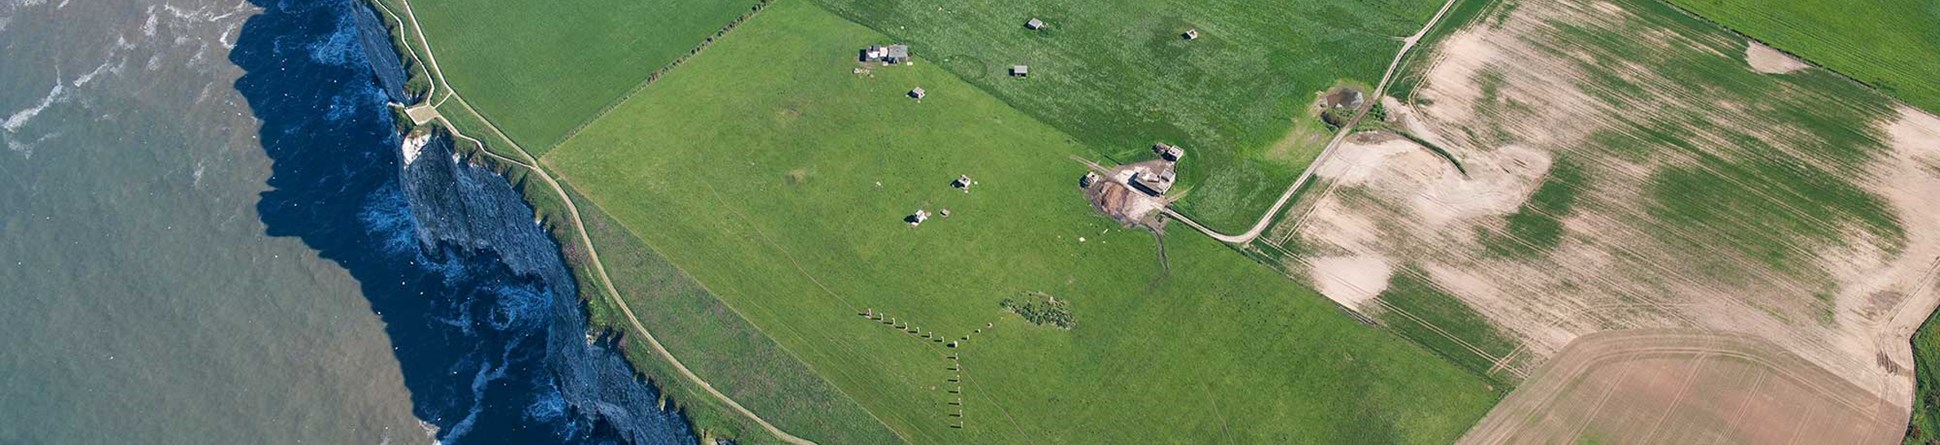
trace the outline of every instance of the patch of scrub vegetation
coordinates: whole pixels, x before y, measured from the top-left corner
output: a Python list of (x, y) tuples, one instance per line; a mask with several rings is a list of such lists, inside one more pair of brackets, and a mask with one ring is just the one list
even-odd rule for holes
[[(1154, 264), (1154, 237), (1095, 214), (1074, 182), (1087, 169), (1070, 158), (1090, 152), (1068, 136), (1018, 111), (933, 63), (878, 68), (854, 75), (856, 49), (893, 40), (802, 2), (779, 2), (549, 154), (545, 159), (601, 208), (802, 362), (912, 443), (1182, 442), (1217, 437), (1233, 442), (1352, 442), (1366, 432), (1367, 419), (1380, 419), (1395, 443), (1448, 443), (1475, 422), (1499, 396), (1488, 383), (1390, 331), (1357, 323), (1310, 290), (1204, 236), (1176, 236), (1165, 240), (1169, 272)], [(1039, 329), (1000, 310), (1000, 299), (1040, 290), (1083, 310), (1083, 330)], [(899, 324), (963, 341), (955, 349), (856, 315), (893, 313)], [(789, 186), (785, 173), (805, 167), (813, 179)], [(919, 208), (936, 215), (917, 226), (902, 221)], [(967, 193), (948, 184), (966, 173), (977, 181)], [(929, 93), (919, 102), (904, 95), (918, 85)]]
[(1488, 232), (1481, 238), (1483, 246), (1489, 253), (1500, 256), (1523, 257), (1547, 253), (1558, 245), (1562, 238), (1564, 229), (1562, 219), (1570, 214), (1575, 205), (1577, 192), (1586, 185), (1586, 170), (1565, 155), (1555, 160), (1550, 171), (1535, 192), (1517, 211), (1506, 218), (1506, 225), (1502, 232)]
[[(463, 98), (537, 156), (646, 79), (650, 73), (686, 55), (720, 29), (758, 4), (759, 0), (583, 0), (560, 2), (509, 0), (411, 0), (410, 5), (431, 46), (439, 69)], [(382, 0), (403, 16), (402, 0)]]
[[(1229, 231), (1242, 230), (1260, 216), (1326, 143), (1324, 137), (1290, 150), (1278, 149), (1316, 94), (1344, 77), (1367, 85), (1377, 81), (1400, 46), (1399, 37), (1414, 34), (1443, 3), (1438, 0), (1386, 0), (1365, 2), (1206, 0), (1038, 0), (914, 3), (889, 0), (817, 0), (833, 12), (912, 45), (918, 60), (937, 60), (951, 72), (1030, 115), (1064, 131), (1102, 156), (1121, 162), (1139, 161), (1155, 140), (1179, 144), (1191, 153), (1180, 166), (1180, 186), (1191, 190), (1177, 206), (1202, 224)], [(1000, 71), (1014, 64), (1030, 65), (1029, 78), (1011, 78)], [(1025, 30), (1024, 23), (1035, 16), (1049, 25), (1044, 31)], [(1180, 34), (1197, 29), (1200, 37), (1189, 41)], [(961, 58), (985, 63), (953, 63)]]
[[(823, 443), (893, 443), (902, 441), (891, 430), (797, 359), (677, 267), (582, 196), (573, 193), (588, 231), (613, 283), (634, 314), (676, 358), (718, 390), (787, 432)], [(674, 391), (671, 398), (684, 405), (709, 405), (711, 410), (684, 410), (698, 426), (726, 425), (711, 433), (743, 443), (768, 443), (772, 436), (729, 408), (684, 379), (652, 351), (643, 338), (627, 337), (626, 350), (635, 363), (652, 364), (650, 375), (665, 377), (657, 382)], [(588, 274), (579, 281), (595, 304), (589, 304), (595, 323), (618, 332), (630, 332), (630, 322), (597, 289), (600, 282)], [(579, 271), (592, 270), (576, 243), (568, 243), (568, 257), (574, 259)]]
[(1068, 300), (1059, 300), (1055, 297), (1041, 292), (1028, 292), (1017, 298), (1006, 298), (1000, 301), (999, 306), (1018, 315), (1027, 321), (1035, 325), (1043, 326), (1047, 325), (1061, 329), (1069, 330), (1075, 326), (1075, 319), (1070, 309), (1070, 304)]
[(1847, 75), (1916, 106), (1940, 114), (1940, 84), (1932, 80), (1940, 77), (1940, 7), (1929, 0), (1874, 0), (1859, 4), (1805, 0), (1744, 1), (1740, 0), (1669, 0), (1672, 4), (1774, 47)]
[(1514, 360), (1512, 356), (1520, 346), (1514, 337), (1502, 331), (1485, 317), (1427, 279), (1425, 271), (1412, 267), (1405, 267), (1395, 271), (1386, 288), (1378, 297), (1379, 309), (1373, 312), (1383, 325), (1424, 346), (1481, 378), (1488, 380), (1499, 393), (1505, 394), (1521, 379), (1508, 371), (1517, 368), (1518, 363), (1498, 364), (1499, 360)]
[(1903, 443), (1910, 445), (1940, 443), (1940, 312), (1930, 316), (1911, 339), (1915, 360), (1916, 394), (1913, 402), (1911, 417)]

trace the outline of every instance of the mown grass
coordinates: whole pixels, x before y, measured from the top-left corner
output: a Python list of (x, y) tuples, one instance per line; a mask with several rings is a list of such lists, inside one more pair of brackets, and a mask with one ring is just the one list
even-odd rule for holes
[[(1443, 443), (1454, 440), (1500, 397), (1488, 384), (1388, 331), (1354, 322), (1311, 291), (1203, 236), (1168, 238), (1169, 273), (1157, 263), (1153, 237), (1095, 215), (1074, 184), (1085, 168), (1069, 157), (1089, 153), (1076, 139), (1034, 120), (933, 64), (879, 68), (862, 77), (851, 73), (855, 48), (890, 39), (802, 2), (779, 2), (546, 157), (590, 199), (826, 379), (913, 442), (1042, 443), (1074, 442), (1131, 443), (1219, 440), (1232, 442)], [(1032, 326), (997, 303), (1024, 292), (1041, 292), (1069, 302), (1081, 324), (1070, 330)], [(956, 350), (860, 316), (867, 310), (964, 342)], [(901, 219), (918, 208), (953, 211), (912, 228)], [(947, 186), (960, 173), (979, 181), (968, 194)], [(917, 85), (930, 92), (920, 103), (902, 95)], [(946, 358), (961, 353), (961, 369)]]
[[(582, 217), (612, 281), (629, 308), (669, 351), (714, 387), (789, 433), (825, 443), (893, 443), (901, 440), (854, 401), (838, 391), (692, 279), (575, 191)], [(722, 405), (716, 409), (687, 411), (697, 425), (733, 425), (735, 430), (715, 432), (741, 443), (767, 443), (775, 438), (734, 411)], [(718, 404), (715, 398), (685, 381), (668, 364), (649, 374), (663, 377), (663, 385), (679, 391), (673, 399), (682, 404)], [(602, 294), (589, 293), (594, 323), (627, 333), (631, 324)], [(641, 338), (629, 336), (628, 351), (636, 363), (664, 363)], [(591, 265), (576, 247), (567, 250), (580, 266), (576, 270), (591, 271)], [(599, 292), (597, 278), (589, 274), (581, 280), (588, 292)]]
[[(1291, 1), (1284, 2), (1151, 0), (981, 0), (943, 4), (882, 0), (817, 0), (835, 13), (891, 36), (887, 40), (908, 42), (923, 62), (935, 63), (1028, 114), (1077, 138), (1099, 155), (1123, 162), (1144, 159), (1154, 141), (1169, 141), (1191, 150), (1181, 169), (1181, 186), (1191, 190), (1178, 207), (1201, 222), (1225, 231), (1239, 231), (1250, 225), (1316, 155), (1326, 140), (1324, 127), (1304, 124), (1290, 137), (1318, 92), (1344, 78), (1368, 85), (1377, 81), (1400, 45), (1398, 37), (1413, 34), (1442, 3), (1436, 0), (1385, 0), (1361, 2)], [(1003, 70), (1014, 63), (1032, 67), (1029, 79), (1008, 78)], [(1033, 16), (1050, 24), (1047, 30), (1031, 32), (1022, 25)], [(1179, 34), (1197, 28), (1201, 38), (1186, 42)]]
[(1933, 80), (1940, 77), (1940, 4), (1929, 0), (1874, 0), (1860, 4), (1806, 0), (1667, 0), (1673, 4), (1789, 53), (1855, 78), (1888, 94), (1930, 111), (1940, 112), (1940, 84)]
[[(535, 155), (542, 154), (568, 133), (647, 78), (649, 73), (688, 53), (716, 31), (755, 5), (757, 0), (682, 0), (660, 1), (591, 0), (556, 2), (505, 0), (460, 1), (450, 0), (415, 0), (410, 2), (436, 56), (436, 62), (448, 81), (482, 113)], [(388, 5), (402, 5), (397, 0), (386, 0)], [(401, 7), (391, 8), (402, 16)]]
[[(1494, 359), (1502, 359), (1515, 352), (1520, 345), (1481, 314), (1438, 287), (1426, 278), (1425, 272), (1410, 267), (1399, 270), (1390, 278), (1388, 286), (1378, 297), (1384, 308), (1375, 312), (1383, 324), (1403, 336), (1420, 343), (1477, 376), (1491, 382), (1497, 390), (1505, 394), (1518, 382), (1512, 375), (1497, 370)], [(1514, 368), (1515, 362), (1505, 368)]]

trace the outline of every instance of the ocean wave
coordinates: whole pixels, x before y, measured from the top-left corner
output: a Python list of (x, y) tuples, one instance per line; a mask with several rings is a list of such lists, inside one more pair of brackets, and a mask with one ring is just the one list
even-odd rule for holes
[(10, 133), (16, 132), (29, 121), (51, 105), (64, 100), (63, 93), (67, 90), (58, 80), (48, 94), (41, 99), (36, 105), (16, 112), (10, 115), (4, 122), (0, 122), (0, 128)]
[(347, 16), (341, 16), (339, 20), (344, 23), (324, 39), (311, 45), (311, 57), (317, 62), (330, 65), (343, 66), (347, 65), (354, 61), (362, 62), (362, 48), (358, 46), (358, 29), (350, 24), (351, 19)]
[(159, 16), (156, 12), (156, 7), (151, 4), (146, 11), (147, 16), (143, 24), (140, 29), (143, 35), (149, 37), (155, 36), (158, 28), (159, 20)]
[(111, 53), (109, 59), (104, 61), (90, 72), (82, 74), (69, 83), (75, 88), (79, 88), (85, 86), (98, 76), (114, 69), (114, 60), (113, 53)]

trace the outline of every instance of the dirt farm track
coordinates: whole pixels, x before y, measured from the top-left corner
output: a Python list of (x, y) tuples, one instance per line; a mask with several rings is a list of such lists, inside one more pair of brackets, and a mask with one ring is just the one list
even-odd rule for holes
[(1750, 336), (1705, 333), (1701, 331), (1648, 329), (1596, 333), (1580, 337), (1495, 408), (1460, 443), (1471, 444), (1528, 443), (1790, 443), (1813, 444), (1892, 443), (1903, 433), (1905, 414), (1902, 409), (1766, 341)]

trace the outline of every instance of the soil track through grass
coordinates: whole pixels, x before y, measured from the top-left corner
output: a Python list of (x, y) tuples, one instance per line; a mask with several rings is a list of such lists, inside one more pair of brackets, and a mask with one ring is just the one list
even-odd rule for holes
[[(717, 399), (757, 424), (781, 441), (798, 445), (813, 445), (814, 442), (790, 434), (776, 427), (718, 390), (690, 370), (676, 358), (648, 331), (618, 294), (592, 242), (573, 199), (549, 173), (538, 165), (538, 160), (487, 120), (485, 125), (520, 154), (523, 160), (513, 160), (481, 148), (480, 152), (499, 160), (524, 168), (535, 174), (554, 191), (567, 208), (568, 213), (597, 275), (601, 279), (605, 295), (624, 315), (632, 329), (646, 339), (653, 349), (685, 378)], [(408, 0), (398, 0), (402, 5), (429, 61), (428, 69), (437, 75), (438, 83), (444, 83), (442, 70), (438, 67), (435, 54), (426, 40)], [(447, 99), (455, 97), (466, 110), (474, 115), (481, 115), (452, 88), (446, 83)], [(482, 148), (486, 146), (483, 142), (459, 133), (456, 127), (439, 117), (452, 135), (472, 142)]]
[(1258, 237), (1263, 232), (1303, 185), (1311, 179), (1318, 166), (1324, 163), (1345, 138), (1352, 133), (1358, 124), (1368, 113), (1378, 98), (1382, 97), (1405, 57), (1413, 50), (1420, 39), (1433, 29), (1447, 13), (1459, 0), (1447, 0), (1431, 19), (1418, 31), (1405, 39), (1402, 47), (1390, 63), (1374, 91), (1369, 97), (1376, 100), (1369, 100), (1350, 120), (1343, 124), (1322, 151), (1282, 193), (1279, 197), (1248, 230), (1237, 235), (1228, 235), (1217, 232), (1173, 210), (1171, 206), (1161, 209), (1164, 213), (1207, 235), (1224, 242), (1236, 244), (1245, 244)]
[[(1938, 301), (1926, 276), (1940, 247), (1930, 212), (1940, 189), (1940, 173), (1920, 168), (1940, 156), (1940, 120), (1908, 107), (1881, 109), (1889, 100), (1824, 70), (1810, 68), (1779, 75), (1757, 71), (1745, 58), (1750, 42), (1652, 1), (1523, 2), (1482, 12), (1485, 16), (1448, 37), (1425, 65), (1413, 103), (1386, 100), (1397, 125), (1445, 149), (1469, 168), (1463, 176), (1426, 149), (1398, 149), (1351, 138), (1316, 168), (1316, 188), (1253, 248), (1296, 276), (1318, 280), (1307, 257), (1368, 257), (1421, 266), (1426, 279), (1521, 342), (1521, 367), (1541, 364), (1578, 336), (1604, 330), (1634, 328), (1700, 328), (1747, 332), (1775, 342), (1888, 400), (1911, 399), (1905, 336)], [(1465, 354), (1474, 337), (1455, 329), (1425, 329), (1452, 334), (1444, 354)], [(1354, 296), (1328, 295), (1350, 308), (1370, 307)]]

